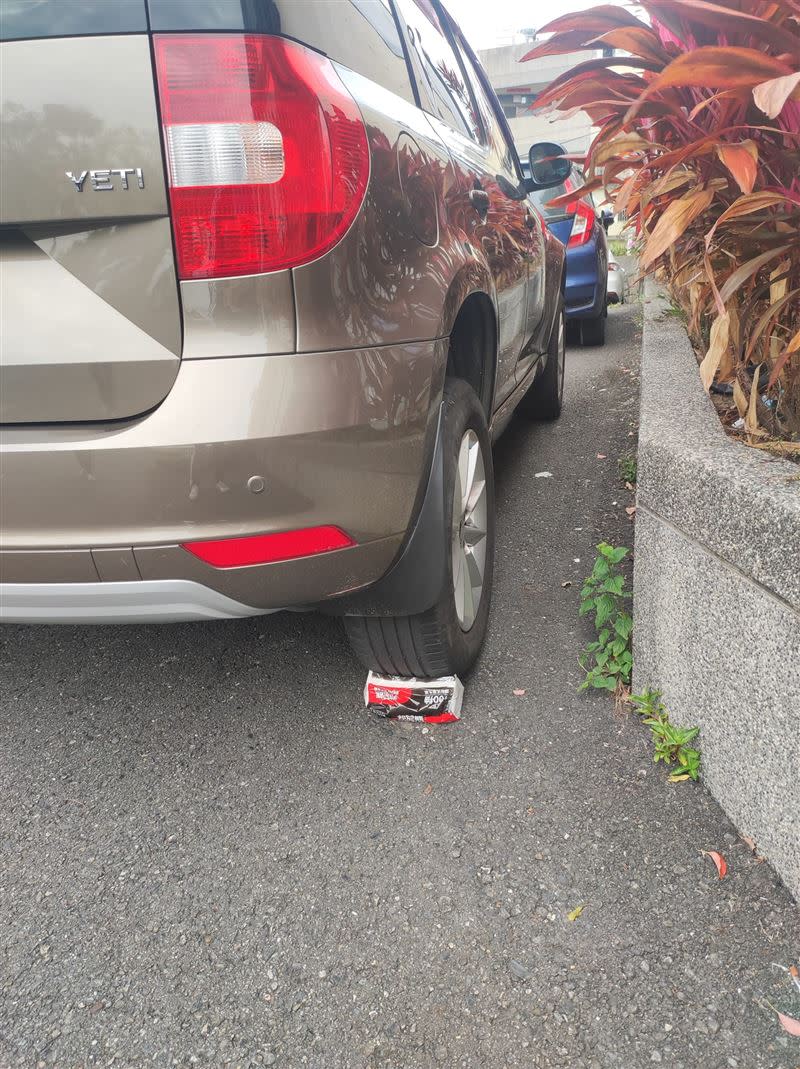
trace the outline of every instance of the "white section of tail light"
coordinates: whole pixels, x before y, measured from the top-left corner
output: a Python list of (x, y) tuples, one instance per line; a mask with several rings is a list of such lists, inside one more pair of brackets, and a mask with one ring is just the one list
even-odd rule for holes
[(587, 216), (584, 214), (576, 213), (574, 217), (570, 235), (570, 239), (579, 239), (583, 237), (586, 232), (589, 222)]
[(285, 162), (283, 138), (277, 127), (268, 121), (242, 123), (192, 123), (172, 125), (165, 129), (170, 183), (172, 188), (223, 185), (271, 184), (279, 181), (285, 173)]

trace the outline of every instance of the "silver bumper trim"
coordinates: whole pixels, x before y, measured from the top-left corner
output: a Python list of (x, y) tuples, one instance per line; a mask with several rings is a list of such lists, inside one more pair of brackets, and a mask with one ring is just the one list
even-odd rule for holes
[(197, 582), (177, 579), (173, 580), (146, 580), (127, 582), (55, 583), (0, 583), (0, 622), (40, 624), (82, 624), (98, 623), (119, 624), (153, 622), (165, 623), (198, 620), (240, 618), (261, 615), (266, 611), (242, 604)]

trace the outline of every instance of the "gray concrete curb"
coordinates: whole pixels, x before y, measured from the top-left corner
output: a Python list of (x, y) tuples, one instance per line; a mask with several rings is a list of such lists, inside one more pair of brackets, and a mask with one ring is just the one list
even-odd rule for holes
[(749, 449), (726, 436), (700, 383), (695, 356), (680, 318), (672, 315), (664, 293), (650, 281), (645, 288), (645, 301), (634, 574), (634, 687), (637, 692), (648, 686), (660, 689), (671, 716), (678, 724), (700, 724), (704, 782), (743, 834), (753, 838), (795, 896), (800, 898), (800, 483), (798, 466)]

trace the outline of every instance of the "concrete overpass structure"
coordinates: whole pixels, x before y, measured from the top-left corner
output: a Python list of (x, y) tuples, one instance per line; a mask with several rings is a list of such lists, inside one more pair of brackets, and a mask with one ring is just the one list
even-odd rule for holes
[(576, 64), (604, 54), (602, 50), (577, 52), (559, 56), (547, 56), (532, 62), (521, 63), (520, 58), (533, 48), (537, 42), (530, 40), (479, 51), (478, 56), (500, 100), (509, 123), (519, 155), (524, 159), (531, 144), (544, 140), (555, 141), (564, 145), (569, 152), (583, 152), (588, 146), (594, 133), (589, 117), (583, 111), (565, 119), (534, 114), (531, 107), (537, 95), (556, 77)]

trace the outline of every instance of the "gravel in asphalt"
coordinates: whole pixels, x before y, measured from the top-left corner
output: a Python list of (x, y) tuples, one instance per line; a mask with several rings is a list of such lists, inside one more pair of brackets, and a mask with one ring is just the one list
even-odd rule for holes
[[(766, 863), (760, 863), (701, 785), (671, 783), (652, 762), (646, 729), (601, 694), (580, 694), (577, 657), (592, 628), (577, 616), (579, 588), (600, 538), (630, 544), (634, 533), (616, 460), (634, 449), (639, 308), (631, 305), (611, 311), (606, 348), (569, 351), (566, 411), (556, 426), (513, 424), (496, 448), (499, 518), (496, 584), (490, 639), (468, 686), (462, 723), (431, 730), (370, 720), (360, 703), (365, 674), (351, 659), (337, 621), (294, 613), (239, 622), (162, 627), (5, 629), (0, 724), (0, 1067), (30, 1067), (261, 1066), (386, 1069), (440, 1068), (796, 1069), (800, 1046), (783, 1033), (764, 1000), (791, 1011), (788, 978), (772, 965), (797, 962), (800, 934), (797, 908)], [(731, 870), (722, 882), (702, 850), (725, 853)]]

